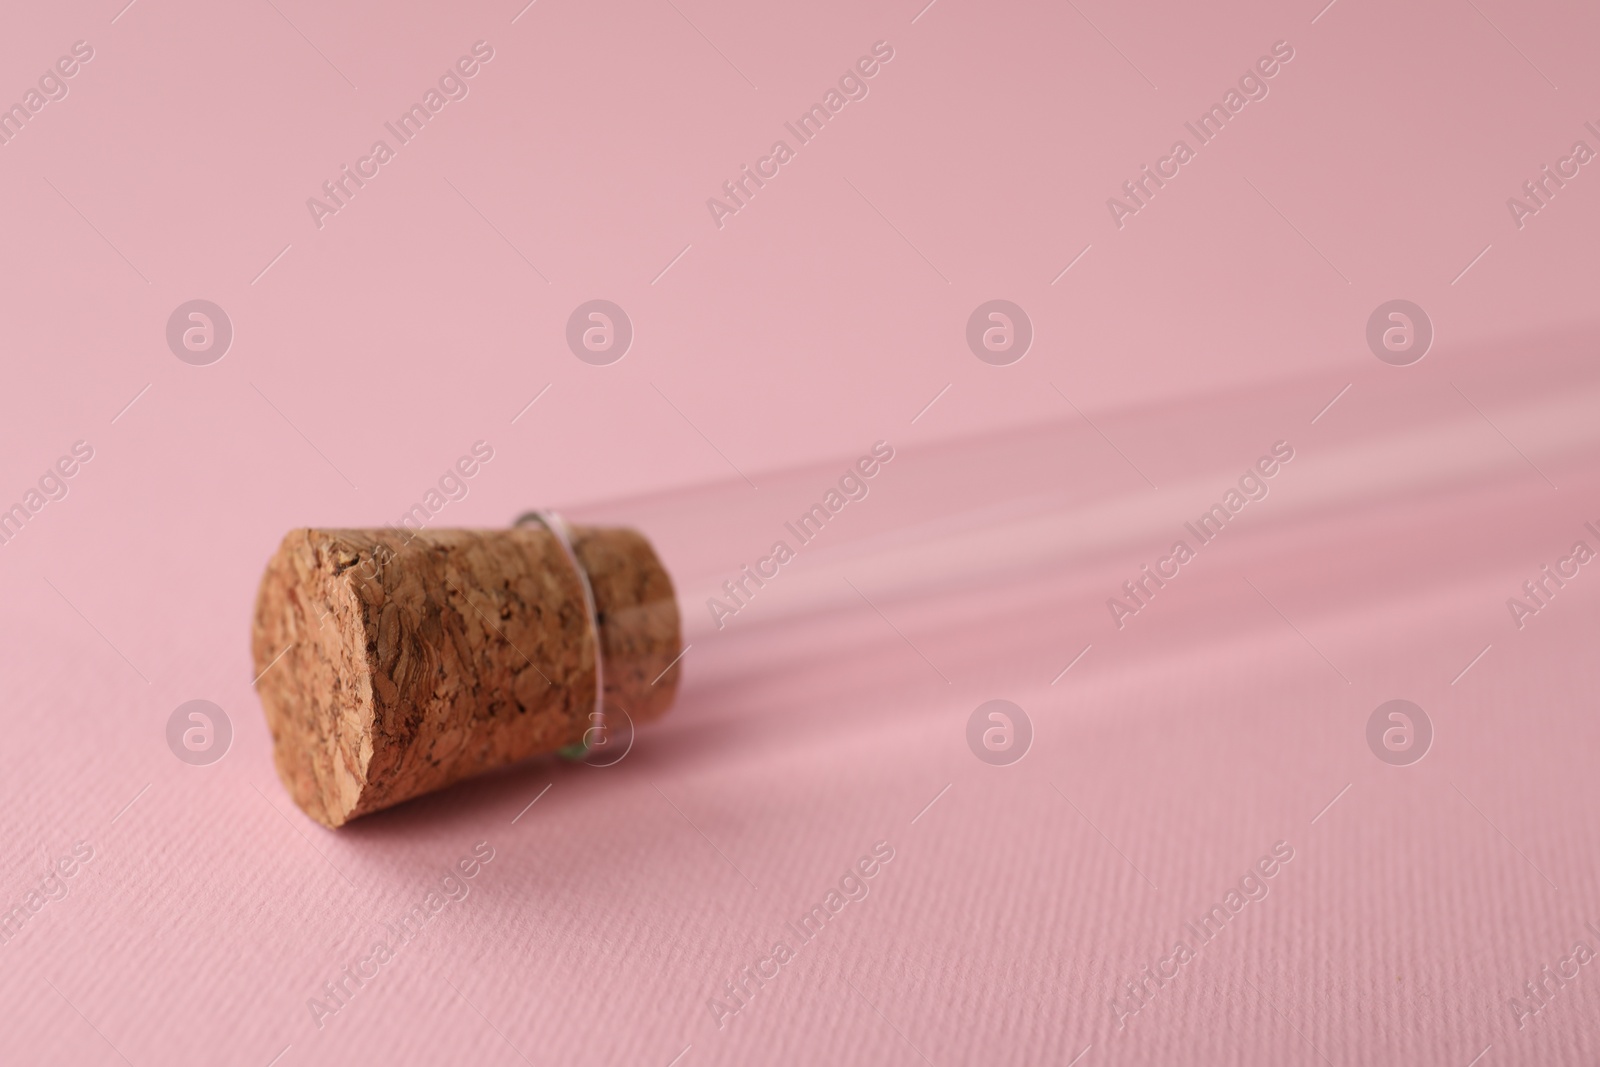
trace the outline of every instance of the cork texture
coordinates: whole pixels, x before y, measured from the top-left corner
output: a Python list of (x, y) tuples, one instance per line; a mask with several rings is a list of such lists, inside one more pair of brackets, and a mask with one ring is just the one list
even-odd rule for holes
[[(580, 582), (555, 536), (542, 526), (499, 530), (301, 530), (290, 531), (268, 564), (258, 594), (252, 636), (257, 686), (272, 736), (278, 773), (300, 808), (330, 828), (484, 771), (581, 741), (595, 701), (595, 649)], [(590, 577), (599, 621), (608, 714), (622, 709), (635, 723), (657, 718), (670, 707), (679, 681), (680, 622), (670, 579), (645, 537), (630, 529), (576, 527), (572, 531), (573, 549)]]

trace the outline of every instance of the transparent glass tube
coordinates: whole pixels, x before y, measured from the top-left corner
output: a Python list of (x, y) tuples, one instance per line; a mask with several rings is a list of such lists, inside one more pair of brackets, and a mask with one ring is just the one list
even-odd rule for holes
[[(783, 627), (836, 630), (842, 642), (860, 637), (868, 621), (927, 660), (940, 680), (996, 676), (1001, 663), (1045, 683), (1089, 645), (1142, 657), (1201, 645), (1274, 622), (1280, 591), (1296, 620), (1392, 598), (1404, 589), (1461, 581), (1465, 570), (1384, 563), (1397, 537), (1459, 545), (1464, 521), (1475, 524), (1471, 568), (1516, 570), (1527, 562), (1516, 534), (1559, 503), (1516, 451), (1489, 437), (1479, 412), (1433, 381), (1417, 378), (1351, 383), (1327, 375), (1086, 417), (1068, 404), (1062, 419), (969, 438), (911, 445), (865, 441), (854, 456), (756, 476), (756, 489), (740, 478), (566, 509), (577, 522), (635, 526), (651, 540), (673, 578), (690, 647)], [(1524, 431), (1544, 466), (1575, 482), (1588, 477), (1600, 445), (1600, 426), (1572, 414), (1590, 404), (1600, 382), (1575, 351), (1572, 372), (1559, 390), (1531, 389), (1496, 397), (1497, 414)], [(1487, 350), (1457, 356), (1456, 374), (1499, 357)], [(824, 668), (833, 646), (811, 633), (806, 643)], [(1134, 614), (1145, 635), (1125, 639)], [(1186, 542), (1191, 558), (1174, 561), (1177, 543)]]

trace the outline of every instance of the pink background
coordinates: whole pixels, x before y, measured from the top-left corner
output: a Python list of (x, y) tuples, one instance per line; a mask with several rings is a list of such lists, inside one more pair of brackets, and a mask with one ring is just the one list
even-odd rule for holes
[[(1588, 567), (1519, 631), (1504, 602), (1600, 521), (1600, 323), (1594, 312), (1600, 180), (1592, 163), (1519, 229), (1505, 203), (1600, 123), (1595, 11), (1574, 1), (1167, 5), (910, 3), (742, 5), (706, 0), (409, 5), (78, 1), (13, 10), (0, 41), (0, 104), (18, 99), (80, 39), (95, 54), (0, 152), (5, 227), (0, 507), (16, 503), (77, 440), (95, 454), (1, 551), (0, 907), (14, 907), (78, 841), (94, 858), (0, 950), (0, 1060), (76, 1064), (614, 1063), (1577, 1064), (1599, 1055), (1600, 963), (1590, 963), (1521, 1028), (1506, 1002), (1600, 923), (1595, 642), (1600, 580)], [(495, 526), (533, 505), (644, 528), (678, 578), (690, 649), (678, 708), (609, 770), (539, 761), (328, 833), (302, 816), (276, 781), (248, 654), (248, 620), (261, 567), (287, 528), (395, 522), (478, 439), (496, 454), (437, 524)], [(720, 632), (704, 602), (877, 439), (898, 453), (859, 501)], [(1120, 631), (1104, 604), (1279, 439), (1297, 455), (1221, 537)], [(1269, 889), (1122, 1027), (1107, 1004), (1279, 840), (1295, 849)], [(496, 857), (424, 931), (319, 1030), (306, 1003), (481, 840)], [(1227, 128), (1119, 230), (1105, 204), (1280, 40), (1295, 54)], [(705, 204), (880, 40), (895, 51), (855, 100), (719, 230)], [(480, 39), (495, 56), (339, 213), (316, 227), (305, 204)], [(707, 1004), (881, 840), (895, 859), (720, 1029)], [(1363, 339), (1368, 314), (1394, 297), (1426, 308), (1437, 336), (1419, 364), (1380, 364)], [(1367, 717), (1393, 697), (1418, 702), (1436, 731), (1425, 760), (1392, 768), (1367, 749)], [(620, 363), (592, 367), (566, 348), (567, 316), (594, 297), (625, 307), (636, 337)], [(1022, 305), (1036, 336), (1021, 362), (991, 367), (966, 347), (967, 316), (994, 297)], [(967, 749), (967, 717), (995, 697), (1024, 707), (1035, 735), (1025, 760), (994, 768)], [(222, 705), (235, 735), (220, 763), (189, 767), (167, 750), (167, 717), (191, 698)], [(225, 308), (235, 339), (220, 362), (191, 367), (166, 347), (168, 315), (195, 297)]]

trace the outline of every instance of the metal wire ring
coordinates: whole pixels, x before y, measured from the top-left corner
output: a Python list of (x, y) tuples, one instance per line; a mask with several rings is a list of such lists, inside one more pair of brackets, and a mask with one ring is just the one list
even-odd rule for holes
[[(595, 681), (596, 690), (594, 711), (590, 716), (591, 727), (585, 730), (582, 743), (563, 750), (563, 754), (573, 758), (580, 758), (592, 745), (588, 740), (591, 730), (598, 730), (602, 744), (606, 736), (606, 715), (605, 710), (603, 656), (598, 613), (590, 579), (573, 547), (570, 527), (557, 512), (549, 510), (533, 510), (518, 516), (512, 526), (519, 527), (536, 523), (543, 526), (551, 532), (579, 579), (594, 645)], [(569, 755), (569, 749), (578, 751)]]

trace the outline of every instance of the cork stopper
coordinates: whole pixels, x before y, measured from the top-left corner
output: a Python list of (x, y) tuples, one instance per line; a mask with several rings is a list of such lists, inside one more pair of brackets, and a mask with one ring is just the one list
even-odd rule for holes
[[(258, 690), (273, 739), (276, 769), (298, 806), (329, 828), (502, 765), (579, 743), (590, 726), (597, 691), (594, 636), (579, 577), (554, 533), (541, 525), (499, 530), (295, 530), (288, 534), (268, 564), (259, 589), (251, 640)], [(645, 538), (631, 529), (572, 527), (570, 543), (592, 586), (601, 645), (607, 716), (642, 722), (663, 715), (673, 702), (681, 670), (679, 615), (670, 578)]]

